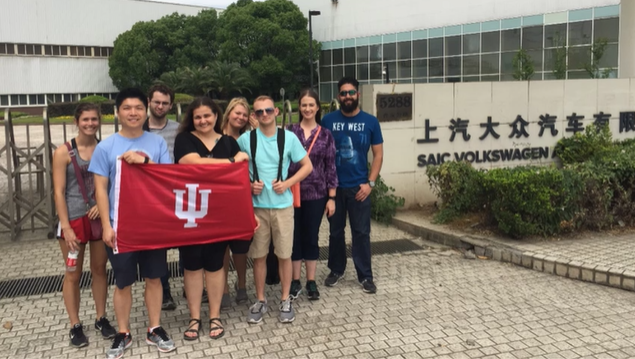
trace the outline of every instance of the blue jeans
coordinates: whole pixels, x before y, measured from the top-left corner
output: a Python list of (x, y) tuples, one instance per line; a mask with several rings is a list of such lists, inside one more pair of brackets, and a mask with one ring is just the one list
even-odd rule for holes
[(329, 255), (328, 266), (332, 272), (340, 275), (344, 274), (346, 267), (346, 255), (345, 232), (347, 213), (349, 218), (352, 235), (352, 257), (357, 273), (358, 281), (361, 282), (366, 279), (373, 279), (371, 263), (370, 233), (371, 207), (370, 196), (361, 202), (355, 199), (355, 195), (359, 190), (359, 186), (352, 188), (337, 188), (336, 197), (336, 209), (334, 215), (329, 218), (330, 227), (329, 246)]

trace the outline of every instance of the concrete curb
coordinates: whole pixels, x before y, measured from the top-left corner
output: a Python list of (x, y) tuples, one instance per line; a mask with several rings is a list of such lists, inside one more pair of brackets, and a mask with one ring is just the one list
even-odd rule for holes
[(612, 268), (605, 266), (580, 262), (564, 258), (552, 257), (525, 251), (482, 237), (467, 235), (461, 235), (445, 232), (441, 230), (428, 228), (405, 221), (398, 218), (393, 218), (392, 225), (406, 232), (423, 238), (427, 240), (456, 248), (467, 250), (473, 250), (477, 256), (483, 256), (489, 259), (512, 264), (526, 268), (563, 277), (622, 289), (635, 292), (635, 271), (624, 270), (623, 268)]

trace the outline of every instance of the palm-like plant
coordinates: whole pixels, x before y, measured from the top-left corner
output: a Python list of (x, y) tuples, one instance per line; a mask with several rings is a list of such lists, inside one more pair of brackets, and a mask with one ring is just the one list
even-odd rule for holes
[(214, 89), (222, 100), (229, 97), (231, 93), (237, 92), (241, 94), (245, 91), (251, 92), (249, 88), (253, 82), (249, 72), (236, 63), (230, 63), (217, 61), (210, 64), (208, 68), (211, 79), (213, 79)]

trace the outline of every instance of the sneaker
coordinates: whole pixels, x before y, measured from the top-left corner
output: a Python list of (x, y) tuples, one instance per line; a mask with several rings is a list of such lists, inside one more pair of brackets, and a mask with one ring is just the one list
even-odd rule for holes
[(155, 345), (159, 351), (165, 353), (170, 352), (176, 349), (174, 342), (170, 339), (165, 331), (162, 327), (157, 327), (151, 332), (147, 333), (146, 343), (150, 345)]
[(111, 339), (114, 338), (117, 332), (116, 331), (111, 325), (109, 321), (106, 317), (102, 317), (95, 321), (95, 329), (101, 332), (102, 337), (107, 339)]
[(172, 296), (171, 297), (171, 292), (167, 291), (163, 293), (162, 311), (163, 310), (174, 310), (176, 309), (176, 305)]
[(338, 274), (333, 272), (331, 272), (327, 277), (324, 282), (325, 286), (332, 287), (336, 285), (343, 276), (343, 275)]
[(237, 304), (243, 304), (247, 302), (248, 301), (248, 297), (246, 288), (238, 288), (238, 284), (236, 282), (235, 287), (236, 292), (236, 296), (235, 300)]
[(311, 300), (316, 300), (320, 299), (320, 294), (318, 290), (317, 285), (315, 281), (307, 281), (306, 287), (308, 299)]
[(69, 335), (70, 340), (70, 344), (72, 347), (79, 348), (84, 347), (89, 345), (88, 339), (83, 332), (83, 325), (78, 323), (71, 328)]
[(293, 300), (297, 299), (300, 295), (302, 291), (301, 281), (297, 280), (293, 280), (291, 284), (289, 296), (290, 299)]
[(258, 301), (253, 305), (251, 306), (249, 311), (248, 316), (247, 322), (253, 324), (260, 323), (262, 320), (263, 316), (267, 311), (267, 305), (266, 301)]
[(280, 308), (279, 321), (282, 323), (290, 323), (294, 321), (295, 319), (295, 315), (292, 304), (291, 298), (290, 297), (286, 300), (285, 300), (281, 303)]
[(231, 308), (231, 302), (230, 295), (225, 293), (222, 295), (221, 304), (221, 309), (227, 309)]
[(125, 349), (129, 348), (132, 344), (132, 339), (130, 333), (117, 333), (114, 338), (111, 348), (107, 350), (106, 357), (108, 359), (118, 359), (123, 357)]
[(372, 279), (365, 279), (360, 283), (362, 287), (364, 292), (367, 293), (373, 294), (376, 293), (377, 289), (376, 285), (374, 284)]

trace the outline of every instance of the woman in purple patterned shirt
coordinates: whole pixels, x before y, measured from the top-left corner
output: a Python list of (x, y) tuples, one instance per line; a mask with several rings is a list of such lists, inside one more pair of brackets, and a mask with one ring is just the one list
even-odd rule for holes
[[(288, 129), (296, 135), (304, 147), (308, 151), (314, 139), (316, 139), (309, 155), (313, 168), (312, 173), (300, 183), (301, 193), (301, 207), (295, 209), (295, 221), (294, 240), (292, 257), (293, 269), (293, 279), (289, 295), (294, 299), (300, 295), (302, 288), (300, 277), (302, 260), (305, 260), (307, 282), (306, 289), (309, 300), (317, 300), (320, 296), (315, 279), (317, 260), (319, 256), (318, 237), (320, 224), (325, 213), (329, 218), (335, 211), (335, 192), (338, 184), (335, 163), (335, 146), (333, 136), (329, 130), (320, 126), (321, 111), (319, 97), (313, 90), (308, 89), (301, 91), (299, 99), (299, 123), (290, 125)], [(289, 169), (288, 176), (293, 176), (300, 166), (292, 163)]]

